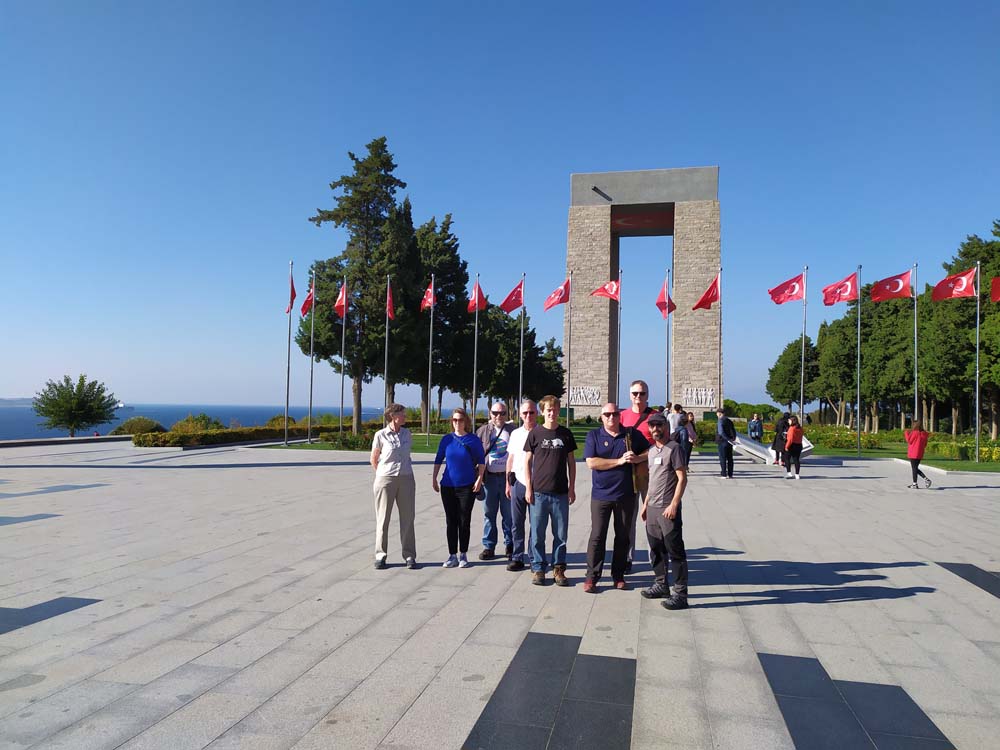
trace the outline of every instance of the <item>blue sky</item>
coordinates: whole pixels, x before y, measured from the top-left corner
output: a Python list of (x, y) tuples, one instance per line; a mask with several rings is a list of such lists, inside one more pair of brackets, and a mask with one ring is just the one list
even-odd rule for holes
[[(527, 272), (527, 303), (541, 338), (563, 335), (560, 312), (541, 313), (541, 301), (564, 278), (569, 175), (578, 172), (719, 165), (724, 279), (725, 394), (740, 400), (763, 401), (767, 369), (801, 327), (801, 307), (772, 305), (765, 290), (810, 265), (809, 334), (836, 308), (822, 308), (819, 289), (863, 264), (868, 282), (920, 264), (920, 281), (932, 282), (967, 233), (986, 235), (999, 215), (1000, 5), (988, 2), (689, 3), (466, 3), (58, 2), (13, 0), (0, 5), (0, 314), (5, 325), (0, 397), (31, 396), (48, 379), (86, 371), (130, 402), (279, 404), (284, 399), (287, 261), (295, 261), (297, 286), (304, 293), (309, 263), (341, 252), (346, 234), (305, 220), (333, 200), (327, 184), (349, 170), (348, 149), (360, 153), (371, 138), (386, 134), (419, 221), (452, 212), (463, 255), (495, 303)], [(670, 251), (670, 238), (623, 240), (624, 299), (623, 381), (644, 376), (662, 401), (663, 324), (653, 304)], [(339, 401), (339, 379), (324, 365), (317, 367), (316, 402)], [(308, 399), (308, 358), (293, 353), (292, 403)], [(381, 385), (366, 386), (364, 403), (381, 404)], [(416, 403), (415, 389), (401, 389), (403, 401)]]

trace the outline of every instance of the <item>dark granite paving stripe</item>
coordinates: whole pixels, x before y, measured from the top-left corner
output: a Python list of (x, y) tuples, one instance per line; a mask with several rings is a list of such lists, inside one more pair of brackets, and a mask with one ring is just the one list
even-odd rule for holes
[(546, 750), (628, 750), (631, 742), (632, 722), (632, 706), (619, 705), (607, 703), (566, 699), (562, 703)]
[(880, 733), (944, 741), (948, 740), (924, 712), (901, 687), (897, 686), (836, 680), (834, 683), (865, 729), (870, 733)]
[(990, 572), (973, 565), (965, 563), (957, 563), (937, 562), (938, 565), (1000, 599), (1000, 577)]
[(842, 699), (832, 680), (817, 659), (764, 653), (757, 653), (773, 693), (777, 695), (837, 701)]
[(798, 750), (874, 750), (875, 745), (844, 701), (821, 700), (778, 695), (776, 699), (794, 744)]
[(0, 607), (0, 635), (95, 603), (102, 600), (71, 597), (61, 597), (22, 609)]
[(636, 661), (631, 659), (589, 655), (577, 655), (564, 698), (568, 700), (580, 700), (632, 707), (634, 700), (636, 673)]
[(956, 750), (950, 742), (929, 739), (879, 733), (871, 733), (872, 738), (879, 750)]
[(0, 526), (12, 525), (22, 523), (56, 517), (60, 517), (60, 514), (35, 514), (30, 516), (16, 517), (0, 516)]

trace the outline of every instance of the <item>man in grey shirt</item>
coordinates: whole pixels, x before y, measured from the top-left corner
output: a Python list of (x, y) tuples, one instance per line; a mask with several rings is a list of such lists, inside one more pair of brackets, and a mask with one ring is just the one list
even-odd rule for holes
[[(649, 471), (649, 486), (640, 514), (645, 523), (651, 562), (655, 575), (654, 585), (640, 593), (647, 599), (662, 598), (661, 606), (669, 610), (687, 609), (688, 570), (686, 552), (682, 536), (681, 500), (686, 486), (686, 466), (684, 450), (675, 442), (671, 441), (667, 432), (667, 420), (662, 414), (654, 413), (646, 420), (654, 442), (647, 452)], [(668, 578), (668, 558), (674, 569), (674, 590), (671, 596)]]

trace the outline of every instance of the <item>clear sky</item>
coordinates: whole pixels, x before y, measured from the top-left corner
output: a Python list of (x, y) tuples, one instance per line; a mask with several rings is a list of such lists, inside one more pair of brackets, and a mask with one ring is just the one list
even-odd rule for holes
[[(32, 396), (48, 379), (86, 371), (128, 402), (279, 404), (284, 398), (288, 261), (293, 259), (302, 302), (309, 263), (341, 252), (346, 234), (305, 221), (318, 208), (333, 205), (328, 184), (351, 168), (346, 154), (385, 134), (419, 222), (452, 212), (463, 255), (495, 303), (527, 272), (526, 297), (540, 337), (562, 336), (562, 309), (542, 314), (541, 301), (564, 277), (570, 173), (719, 165), (722, 220), (725, 391), (738, 400), (763, 401), (767, 369), (801, 327), (801, 306), (771, 304), (765, 290), (810, 265), (809, 334), (836, 308), (823, 309), (819, 289), (863, 264), (866, 281), (901, 272), (918, 261), (921, 281), (938, 281), (942, 264), (970, 232), (986, 236), (1000, 213), (1000, 5), (994, 2), (678, 3), (515, 2), (493, 3), (64, 2), (9, 0), (0, 4), (0, 313), (4, 329), (0, 397)], [(654, 403), (663, 395), (663, 324), (653, 304), (670, 254), (670, 238), (623, 240), (624, 298), (623, 380), (649, 379)], [(308, 399), (308, 358), (293, 351), (292, 403)], [(323, 364), (317, 368), (316, 402), (338, 402), (340, 380)], [(381, 404), (381, 384), (366, 386), (364, 404)], [(417, 402), (415, 389), (402, 389), (402, 401)]]

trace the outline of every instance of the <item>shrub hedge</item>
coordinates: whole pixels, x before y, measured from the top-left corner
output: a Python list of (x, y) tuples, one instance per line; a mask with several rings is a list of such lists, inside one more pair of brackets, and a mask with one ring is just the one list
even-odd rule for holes
[[(146, 433), (133, 435), (133, 444), (138, 447), (187, 447), (279, 439), (284, 439), (284, 428), (251, 427), (249, 428), (221, 429), (185, 432)], [(307, 434), (307, 427), (290, 426), (288, 432), (290, 438), (305, 438)]]
[(135, 416), (126, 420), (109, 432), (109, 435), (132, 435), (144, 433), (161, 433), (166, 431), (166, 428), (154, 420), (150, 418), (142, 416)]

